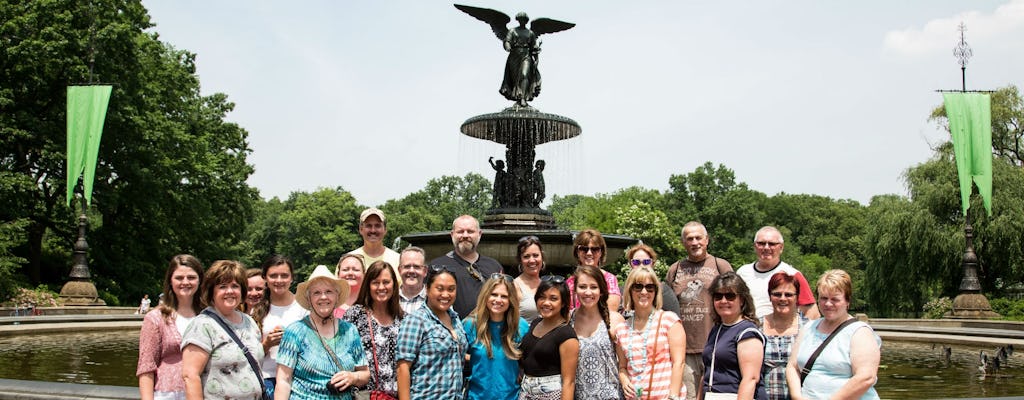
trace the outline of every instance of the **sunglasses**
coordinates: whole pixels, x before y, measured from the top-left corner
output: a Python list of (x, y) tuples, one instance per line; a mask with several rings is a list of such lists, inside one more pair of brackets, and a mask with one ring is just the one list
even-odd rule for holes
[(533, 235), (529, 235), (531, 236), (524, 236), (518, 239), (518, 243), (522, 244), (525, 243), (531, 242), (535, 242), (539, 243), (540, 241), (538, 237)]
[(454, 276), (455, 272), (455, 268), (451, 266), (445, 265), (441, 265), (433, 264), (429, 266), (429, 272), (433, 274), (441, 273), (446, 271), (446, 272), (450, 273)]
[(653, 283), (644, 284), (640, 283), (635, 283), (631, 285), (631, 290), (635, 292), (640, 292), (644, 290), (650, 293), (655, 293), (657, 289), (658, 285)]
[(647, 266), (651, 265), (654, 261), (651, 259), (642, 259), (644, 260), (636, 259), (632, 259), (634, 260), (630, 260), (631, 265), (634, 266), (638, 266), (642, 265)]
[(737, 296), (737, 294), (733, 292), (724, 293), (714, 292), (716, 293), (712, 293), (712, 296), (714, 301), (718, 301), (724, 298), (728, 301), (732, 301), (736, 300)]
[(502, 273), (494, 273), (490, 275), (489, 279), (494, 280), (498, 280), (503, 279), (508, 282), (513, 282), (513, 277), (509, 275)]
[(788, 298), (795, 297), (797, 293), (791, 292), (785, 292), (778, 291), (774, 292), (769, 293), (772, 297), (779, 298)]
[(598, 246), (585, 246), (581, 245), (576, 248), (577, 252), (584, 253), (584, 254), (589, 253), (598, 253), (602, 251), (602, 248)]
[(559, 285), (565, 283), (565, 278), (561, 276), (555, 275), (546, 275), (540, 278), (541, 282), (555, 285)]
[(757, 241), (756, 241), (755, 244), (758, 247), (775, 247), (781, 244), (780, 242)]

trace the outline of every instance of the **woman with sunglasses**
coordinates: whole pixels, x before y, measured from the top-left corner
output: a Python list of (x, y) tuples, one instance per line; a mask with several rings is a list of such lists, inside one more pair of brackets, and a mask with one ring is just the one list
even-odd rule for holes
[(359, 390), (380, 392), (393, 398), (397, 397), (397, 385), (395, 357), (397, 337), (404, 314), (399, 302), (398, 291), (399, 287), (394, 270), (388, 262), (380, 260), (374, 262), (367, 268), (364, 280), (366, 284), (362, 285), (355, 304), (345, 312), (342, 320), (355, 326), (360, 336), (362, 346), (366, 354), (370, 375), (367, 385)]
[(534, 298), (537, 304), (540, 317), (531, 324), (528, 333), (523, 337), (520, 348), (522, 354), (519, 364), (524, 374), (521, 385), (519, 400), (574, 400), (575, 379), (577, 368), (579, 345), (575, 332), (568, 322), (570, 296), (564, 278), (552, 275), (543, 276)]
[(517, 258), (519, 262), (520, 275), (513, 281), (520, 300), (519, 309), (520, 314), (529, 324), (539, 317), (534, 297), (540, 282), (540, 274), (545, 268), (543, 251), (541, 243), (536, 236), (526, 236), (519, 239), (517, 250)]
[[(600, 232), (594, 229), (585, 229), (577, 234), (573, 244), (574, 255), (579, 266), (585, 265), (595, 267), (600, 269), (609, 289), (609, 296), (607, 302), (609, 310), (619, 310), (622, 298), (617, 279), (615, 275), (600, 268), (606, 260), (607, 245), (603, 237)], [(579, 306), (574, 293), (575, 281), (574, 277), (570, 277), (566, 282), (572, 303), (570, 307), (574, 309)]]
[(502, 400), (513, 400), (518, 398), (519, 392), (518, 376), (519, 372), (518, 359), (522, 356), (518, 346), (529, 327), (527, 322), (519, 316), (518, 306), (519, 300), (511, 276), (499, 273), (493, 275), (485, 282), (477, 301), (477, 306), (462, 324), (469, 343), (469, 362), (471, 373), (468, 383), (468, 399), (475, 400), (493, 399)]
[[(635, 269), (638, 267), (643, 266), (654, 269), (654, 265), (657, 263), (658, 257), (654, 249), (647, 245), (641, 242), (627, 249), (626, 255), (630, 269)], [(662, 310), (669, 311), (679, 315), (680, 311), (680, 306), (679, 301), (674, 292), (666, 282), (662, 281), (661, 284), (662, 306)]]
[(780, 272), (773, 275), (768, 281), (768, 291), (774, 312), (761, 318), (761, 330), (766, 337), (764, 363), (761, 377), (770, 400), (786, 400), (791, 399), (786, 381), (786, 368), (794, 341), (801, 327), (808, 320), (798, 311), (797, 300), (800, 293), (795, 277), (784, 272)]
[(469, 344), (457, 313), (452, 308), (456, 295), (457, 280), (450, 266), (431, 265), (425, 283), (427, 290), (427, 299), (424, 307), (419, 308), (404, 319), (399, 330), (396, 351), (398, 394), (400, 400), (418, 400), (463, 399), (463, 361)]
[(625, 299), (625, 310), (634, 312), (632, 316), (617, 325), (614, 330), (617, 340), (619, 378), (626, 399), (655, 400), (678, 400), (686, 397), (686, 389), (682, 382), (685, 359), (685, 333), (679, 318), (675, 313), (661, 310), (660, 284), (653, 268), (639, 267), (632, 270), (625, 281), (630, 294)]
[(618, 380), (615, 341), (610, 327), (619, 325), (623, 320), (621, 315), (607, 308), (608, 287), (600, 270), (590, 266), (582, 266), (577, 268), (574, 274), (576, 281), (576, 293), (580, 306), (571, 313), (570, 322), (576, 333), (579, 343), (579, 352), (576, 381), (575, 396), (576, 400), (617, 400), (623, 397), (621, 386)]
[(727, 272), (716, 277), (709, 288), (714, 303), (711, 314), (712, 320), (716, 323), (709, 333), (702, 356), (705, 367), (705, 373), (702, 379), (704, 399), (717, 399), (716, 393), (728, 394), (729, 397), (742, 400), (753, 399), (764, 400), (768, 398), (760, 378), (760, 373), (763, 360), (765, 339), (758, 328), (755, 305), (749, 290), (743, 279), (733, 272)]

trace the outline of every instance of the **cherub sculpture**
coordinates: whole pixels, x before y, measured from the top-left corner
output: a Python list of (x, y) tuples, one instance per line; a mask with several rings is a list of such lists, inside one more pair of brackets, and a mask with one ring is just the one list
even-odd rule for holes
[(534, 19), (528, 28), (529, 17), (522, 11), (515, 16), (520, 26), (510, 29), (507, 26), (511, 19), (508, 15), (496, 10), (455, 4), (456, 8), (490, 25), (493, 32), (503, 43), (505, 50), (509, 52), (505, 68), (503, 81), (499, 91), (504, 97), (515, 102), (519, 107), (526, 107), (527, 103), (539, 95), (541, 87), (541, 78), (538, 68), (539, 55), (541, 42), (537, 39), (542, 34), (559, 32), (572, 28), (576, 24), (545, 18)]

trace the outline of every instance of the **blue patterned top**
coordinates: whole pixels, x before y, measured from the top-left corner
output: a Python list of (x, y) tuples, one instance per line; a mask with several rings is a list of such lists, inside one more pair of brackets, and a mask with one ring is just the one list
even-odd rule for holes
[[(326, 400), (331, 399), (353, 399), (351, 391), (345, 391), (340, 396), (330, 393), (326, 387), (332, 377), (339, 371), (318, 337), (320, 335), (310, 327), (309, 316), (302, 319), (286, 327), (278, 351), (277, 360), (279, 364), (293, 369), (293, 376), (290, 399)], [(358, 332), (352, 324), (338, 319), (335, 337), (324, 339), (335, 353), (343, 368), (349, 371), (368, 365)]]
[(462, 399), (463, 385), (463, 358), (468, 346), (467, 339), (458, 315), (452, 309), (448, 310), (453, 329), (449, 331), (427, 305), (415, 311), (402, 321), (397, 341), (396, 361), (411, 361), (410, 376), (410, 400), (417, 400)]

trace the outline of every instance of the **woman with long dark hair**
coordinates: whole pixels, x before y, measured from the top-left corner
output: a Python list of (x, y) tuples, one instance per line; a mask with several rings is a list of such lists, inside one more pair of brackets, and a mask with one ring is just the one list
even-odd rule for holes
[(293, 323), (300, 320), (309, 313), (307, 309), (302, 307), (291, 290), (294, 276), (294, 270), (291, 260), (281, 255), (272, 255), (262, 263), (261, 268), (263, 277), (269, 288), (269, 293), (264, 293), (264, 300), (256, 306), (251, 314), (260, 326), (261, 332), (261, 342), (265, 355), (261, 362), (261, 368), (265, 386), (269, 395), (273, 397), (276, 385), (276, 376), (278, 368), (277, 357), (278, 348), (284, 334), (284, 329)]
[(573, 311), (570, 317), (570, 324), (575, 330), (579, 343), (579, 361), (577, 366), (575, 396), (576, 400), (614, 400), (621, 399), (623, 395), (617, 372), (617, 364), (615, 345), (615, 338), (611, 328), (621, 323), (623, 319), (620, 313), (607, 309), (608, 288), (600, 269), (589, 266), (579, 266), (575, 272), (576, 288), (575, 292), (580, 306)]
[(525, 236), (519, 239), (517, 247), (517, 259), (519, 263), (520, 275), (514, 279), (514, 284), (520, 301), (519, 308), (520, 315), (528, 322), (533, 322), (538, 316), (536, 304), (534, 300), (534, 296), (540, 283), (540, 274), (545, 268), (543, 248), (539, 239), (535, 236)]
[(376, 261), (368, 267), (355, 304), (345, 312), (342, 320), (353, 324), (358, 331), (369, 364), (370, 378), (366, 386), (359, 390), (378, 391), (397, 399), (397, 383), (395, 353), (401, 322), (405, 315), (400, 305), (398, 293), (399, 287), (395, 271), (387, 261)]
[(527, 322), (518, 315), (519, 299), (510, 276), (498, 273), (493, 275), (485, 282), (477, 299), (477, 306), (462, 324), (469, 342), (469, 361), (471, 372), (468, 384), (468, 400), (514, 400), (518, 398), (519, 390), (518, 378), (519, 372), (518, 360), (521, 355), (519, 345), (528, 328)]
[[(601, 233), (594, 229), (585, 229), (577, 234), (573, 244), (574, 256), (579, 266), (592, 266), (600, 269), (608, 287), (609, 293), (607, 303), (610, 310), (619, 310), (622, 300), (622, 294), (619, 288), (617, 279), (615, 275), (602, 269), (607, 257), (607, 245)], [(575, 308), (579, 306), (574, 294), (575, 278), (570, 276), (566, 282), (570, 294), (571, 308)]]
[(563, 277), (551, 275), (543, 276), (535, 296), (540, 318), (532, 323), (528, 332), (522, 340), (520, 348), (522, 355), (519, 362), (524, 374), (521, 385), (520, 400), (574, 400), (575, 382), (579, 351), (579, 342), (572, 327), (568, 325), (570, 295)]
[(181, 340), (188, 325), (202, 307), (198, 292), (203, 280), (204, 270), (199, 260), (192, 255), (180, 254), (171, 258), (164, 278), (162, 294), (163, 301), (155, 308), (145, 315), (140, 335), (137, 375), (139, 382), (140, 398), (144, 400), (181, 400), (185, 398), (185, 387), (182, 378), (182, 363)]

